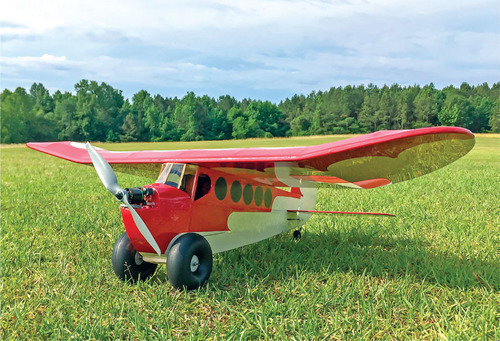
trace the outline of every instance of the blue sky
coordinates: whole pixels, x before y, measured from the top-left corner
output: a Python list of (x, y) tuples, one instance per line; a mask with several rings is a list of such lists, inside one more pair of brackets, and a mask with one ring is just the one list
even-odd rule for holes
[(427, 0), (377, 0), (297, 1), (293, 0), (215, 1), (129, 1), (103, 0), (69, 1), (62, 0), (34, 1), (17, 0), (2, 4), (1, 21), (0, 88), (14, 89), (18, 86), (29, 88), (33, 82), (41, 82), (50, 90), (73, 91), (74, 84), (83, 79), (105, 82), (120, 90), (128, 98), (143, 88), (153, 94), (182, 97), (189, 91), (214, 97), (229, 94), (239, 99), (250, 98), (276, 102), (299, 93), (307, 94), (314, 90), (327, 90), (331, 87), (373, 83), (379, 85), (397, 83), (405, 85), (434, 83), (438, 89), (451, 84), (458, 86), (464, 81), (473, 84), (500, 82), (500, 2), (496, 0), (455, 0), (451, 1)]

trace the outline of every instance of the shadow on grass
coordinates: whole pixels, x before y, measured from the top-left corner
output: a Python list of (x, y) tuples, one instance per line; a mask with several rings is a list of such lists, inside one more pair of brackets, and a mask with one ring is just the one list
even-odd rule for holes
[[(399, 239), (369, 234), (353, 230), (348, 233), (334, 232), (325, 234), (305, 233), (300, 241), (293, 242), (290, 234), (285, 234), (242, 248), (223, 253), (215, 258), (212, 282), (218, 282), (223, 286), (236, 281), (241, 282), (241, 278), (252, 276), (265, 280), (287, 281), (290, 277), (302, 272), (317, 273), (325, 273), (325, 269), (337, 272), (350, 272), (378, 277), (404, 278), (408, 276), (413, 278), (451, 287), (464, 288), (483, 288), (496, 291), (500, 290), (499, 262), (486, 261), (475, 258), (463, 258), (454, 254), (434, 250), (431, 243), (423, 240)], [(216, 276), (222, 276), (222, 280)]]

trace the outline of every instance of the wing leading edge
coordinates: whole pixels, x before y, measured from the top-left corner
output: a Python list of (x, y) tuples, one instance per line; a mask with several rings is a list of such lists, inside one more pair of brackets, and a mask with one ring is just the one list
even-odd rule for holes
[[(168, 162), (196, 164), (203, 167), (214, 168), (244, 177), (249, 177), (276, 186), (286, 186), (309, 187), (315, 183), (332, 183), (355, 188), (371, 188), (415, 178), (441, 168), (468, 153), (474, 145), (474, 135), (467, 129), (455, 127), (432, 127), (410, 130), (381, 131), (344, 140), (319, 145), (302, 147), (274, 148), (203, 149), (154, 151), (133, 151), (123, 152), (100, 150), (100, 154), (119, 171), (130, 169), (147, 171), (154, 165)], [(28, 147), (63, 159), (82, 164), (92, 164), (84, 144), (68, 141), (64, 142), (28, 143)]]

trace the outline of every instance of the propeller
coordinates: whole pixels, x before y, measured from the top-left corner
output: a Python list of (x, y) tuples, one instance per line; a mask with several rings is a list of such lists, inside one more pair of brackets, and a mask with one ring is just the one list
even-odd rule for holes
[(109, 164), (96, 150), (88, 141), (85, 145), (98, 175), (106, 189), (110, 192), (130, 210), (134, 221), (141, 234), (152, 247), (158, 255), (162, 255), (160, 249), (155, 239), (142, 219), (129, 202), (127, 193), (119, 186), (116, 175)]

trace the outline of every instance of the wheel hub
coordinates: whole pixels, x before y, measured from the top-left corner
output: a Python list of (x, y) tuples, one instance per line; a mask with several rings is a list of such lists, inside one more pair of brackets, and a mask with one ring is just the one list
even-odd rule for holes
[(141, 265), (144, 261), (142, 255), (138, 252), (136, 252), (134, 257), (135, 259), (135, 264), (137, 265)]
[(200, 264), (199, 259), (196, 255), (193, 255), (191, 259), (190, 266), (190, 268), (191, 272), (195, 272), (199, 267)]

